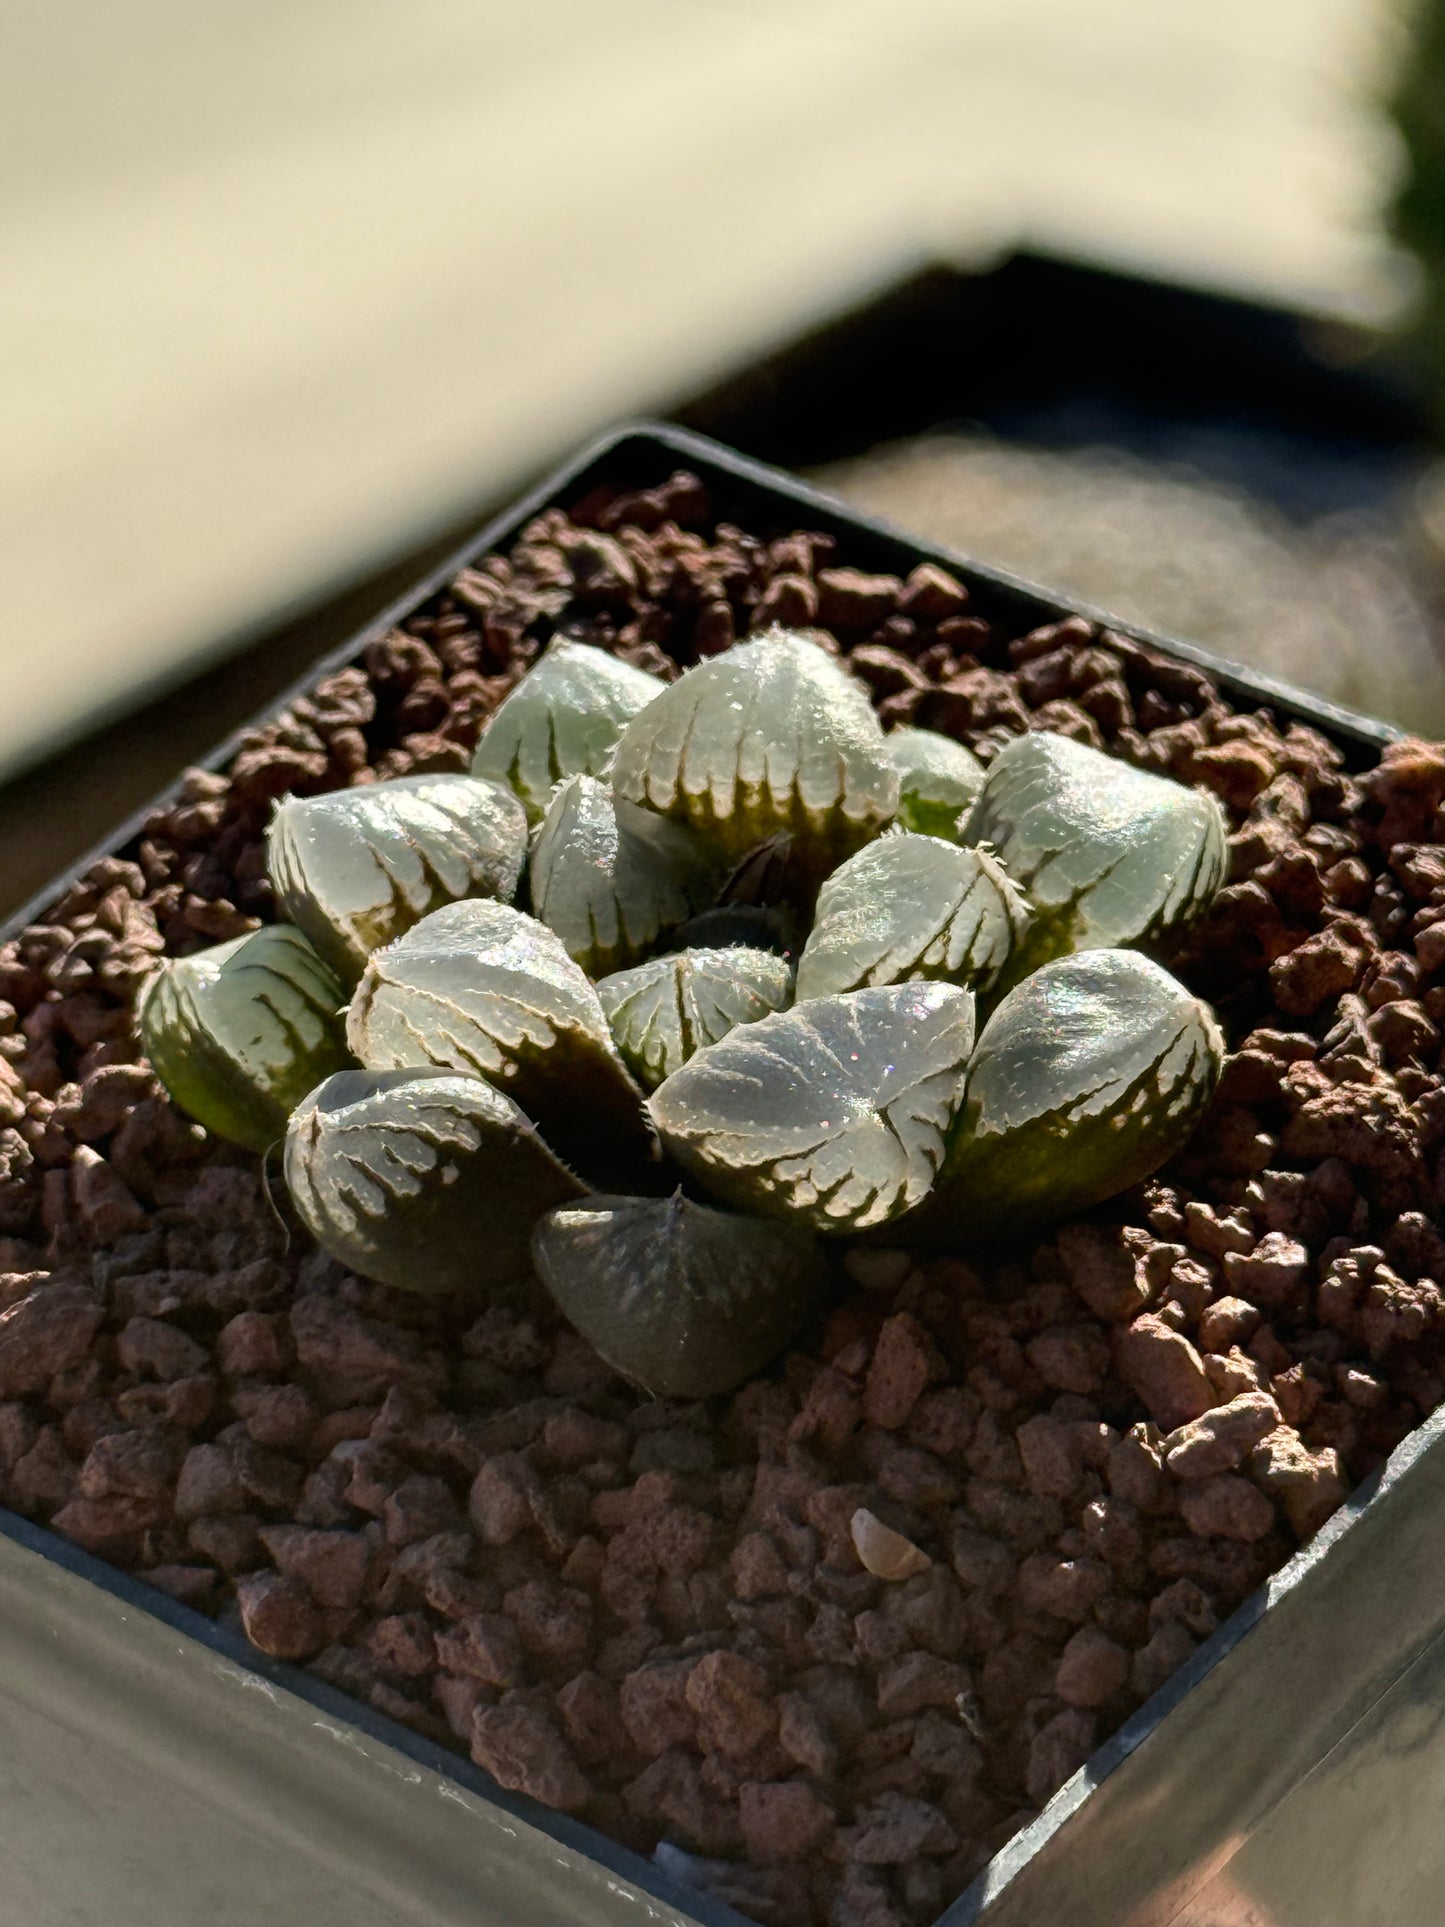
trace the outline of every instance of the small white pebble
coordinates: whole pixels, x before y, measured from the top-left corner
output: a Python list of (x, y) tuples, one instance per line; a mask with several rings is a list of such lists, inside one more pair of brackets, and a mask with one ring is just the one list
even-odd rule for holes
[(851, 1537), (861, 1563), (873, 1576), (892, 1581), (899, 1581), (927, 1570), (932, 1562), (925, 1553), (906, 1537), (888, 1527), (869, 1510), (860, 1507), (855, 1511), (850, 1524)]

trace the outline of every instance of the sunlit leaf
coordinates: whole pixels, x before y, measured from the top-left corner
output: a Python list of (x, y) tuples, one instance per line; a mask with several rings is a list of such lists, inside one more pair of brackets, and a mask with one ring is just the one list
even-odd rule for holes
[(647, 1089), (655, 1086), (701, 1048), (713, 1044), (730, 1031), (787, 1007), (793, 996), (792, 971), (782, 958), (754, 948), (692, 949), (655, 959), (600, 980), (596, 988), (619, 1050), (634, 1075)]
[(972, 993), (941, 983), (908, 983), (813, 1000), (740, 1028), (693, 1056), (655, 1091), (648, 1105), (666, 1148), (718, 1196), (744, 1209), (798, 1219), (824, 1231), (850, 1231), (884, 1223), (918, 1203), (931, 1187), (959, 1101), (975, 1029)]
[(626, 967), (653, 949), (660, 939), (713, 899), (719, 880), (719, 864), (688, 830), (651, 811), (614, 797), (606, 784), (586, 775), (567, 778), (555, 791), (533, 848), (530, 869), (531, 902), (535, 915), (557, 933), (574, 959), (593, 977)]
[(973, 804), (984, 781), (985, 767), (966, 746), (934, 731), (907, 725), (893, 729), (885, 738), (886, 754), (899, 772), (901, 787), (897, 821), (903, 829), (959, 841), (960, 820)]
[(970, 1068), (966, 1095), (932, 1199), (897, 1234), (963, 1238), (982, 1231), (1030, 1227), (1101, 1201), (1148, 1175), (1183, 1145), (1217, 1081), (1223, 1057), (1222, 1036), (1209, 1008), (1151, 959), (1128, 950), (1089, 950), (1047, 964), (1006, 995), (982, 1030)]
[(279, 803), (268, 831), (268, 865), (280, 912), (299, 927), (345, 983), (355, 983), (370, 953), (446, 902), (465, 897), (513, 897), (526, 852), (526, 822), (516, 798), (502, 786), (450, 773), (411, 776), (311, 797), (287, 797)]
[(339, 1013), (345, 994), (336, 978), (296, 929), (276, 924), (184, 958), (169, 961), (143, 986), (137, 1005), (138, 1034), (151, 1065), (179, 1106), (215, 1135), (263, 1151), (283, 1135), (292, 1106), (321, 1079), (350, 1062)]
[(1031, 919), (1027, 906), (997, 861), (985, 851), (963, 848), (931, 836), (903, 833), (883, 836), (846, 861), (825, 883), (818, 897), (816, 919), (798, 964), (799, 1000), (915, 978), (943, 979), (986, 990), (997, 980)]
[(472, 766), (472, 774), (510, 784), (522, 801), (530, 822), (541, 821), (556, 783), (575, 774), (602, 775), (607, 769), (622, 726), (650, 703), (665, 686), (657, 678), (593, 646), (560, 639), (554, 641), (500, 705), (484, 729)]
[(776, 629), (700, 664), (667, 688), (622, 730), (611, 774), (617, 794), (686, 823), (735, 860), (774, 834), (790, 833), (819, 878), (891, 820), (897, 808), (898, 775), (886, 755), (883, 735), (865, 690), (817, 645), (803, 637)]
[(991, 844), (1011, 876), (1040, 913), (1029, 952), (1042, 957), (1064, 951), (1145, 943), (1179, 924), (1207, 904), (1227, 872), (1226, 824), (1220, 806), (1210, 794), (1140, 770), (1072, 739), (1038, 731), (1009, 740), (994, 759), (964, 831), (964, 842)]
[(585, 1163), (586, 1147), (601, 1139), (644, 1135), (640, 1094), (617, 1053), (596, 990), (553, 932), (531, 916), (495, 902), (475, 900), (445, 906), (370, 959), (348, 1015), (348, 1039), (359, 1060), (371, 1069), (434, 1067), (477, 1072), (513, 1098), (569, 1160)]
[(366, 1277), (419, 1294), (480, 1294), (516, 1283), (527, 1271), (532, 1230), (541, 1214), (584, 1193), (585, 1187), (550, 1152), (533, 1125), (511, 1100), (475, 1076), (437, 1071), (342, 1072), (311, 1092), (295, 1113), (286, 1141), (284, 1172), (297, 1211), (318, 1242), (339, 1261)]

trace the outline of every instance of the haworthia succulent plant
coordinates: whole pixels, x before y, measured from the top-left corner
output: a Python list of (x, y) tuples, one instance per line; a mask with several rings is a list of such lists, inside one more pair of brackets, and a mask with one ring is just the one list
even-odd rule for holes
[(985, 779), (985, 767), (966, 746), (934, 731), (907, 725), (893, 729), (885, 739), (885, 751), (899, 773), (901, 785), (897, 822), (905, 829), (958, 841), (961, 822), (973, 804)]
[(655, 1091), (648, 1105), (666, 1149), (717, 1196), (746, 1210), (792, 1218), (828, 1232), (862, 1230), (901, 1215), (925, 1197), (944, 1154), (945, 1137), (960, 1102), (974, 1031), (974, 1000), (969, 991), (940, 983), (909, 983), (817, 999), (737, 1029), (692, 1057)]
[(1204, 907), (1227, 872), (1226, 823), (1213, 796), (1151, 774), (1061, 735), (1038, 732), (1009, 740), (994, 759), (963, 834), (968, 843), (989, 842), (1039, 913), (1028, 961), (1071, 950), (1127, 945), (1154, 940)]
[(287, 1183), (298, 1213), (321, 1245), (341, 1262), (370, 1279), (426, 1295), (481, 1295), (515, 1283), (527, 1273), (532, 1228), (542, 1213), (584, 1194), (585, 1188), (550, 1152), (533, 1125), (511, 1100), (475, 1076), (410, 1069), (385, 1072), (349, 1071), (329, 1078), (296, 1109), (287, 1137), (284, 1164)]
[(734, 860), (771, 835), (791, 832), (801, 851), (812, 852), (815, 880), (880, 830), (896, 813), (899, 779), (884, 750), (884, 737), (865, 690), (816, 644), (796, 634), (775, 629), (690, 669), (625, 726), (618, 743), (611, 776), (618, 795), (685, 822)]
[(559, 935), (570, 955), (593, 977), (628, 967), (650, 951), (663, 936), (713, 900), (719, 880), (719, 863), (686, 828), (614, 796), (607, 785), (588, 775), (566, 778), (554, 793), (533, 848), (529, 869), (533, 913)]
[(412, 776), (307, 798), (288, 797), (278, 805), (268, 832), (268, 870), (282, 915), (299, 927), (345, 983), (355, 983), (372, 951), (397, 937), (432, 910), (454, 899), (484, 896), (510, 900), (516, 890), (526, 852), (526, 820), (517, 799), (501, 785), (451, 773)]
[(714, 1043), (741, 1024), (755, 1022), (790, 1005), (793, 995), (792, 971), (783, 958), (754, 948), (692, 949), (658, 958), (600, 980), (596, 989), (625, 1063), (645, 1088), (652, 1089), (701, 1048)]
[(601, 1196), (556, 1208), (538, 1223), (532, 1248), (538, 1273), (562, 1311), (610, 1366), (657, 1397), (701, 1398), (731, 1390), (767, 1363), (788, 1342), (824, 1272), (813, 1236), (802, 1227), (741, 1217), (691, 1201), (679, 1193), (667, 1200)]
[(644, 1132), (640, 1094), (615, 1048), (597, 992), (553, 931), (523, 912), (494, 902), (471, 900), (443, 907), (370, 959), (347, 1016), (347, 1036), (358, 1059), (372, 1070), (430, 1066), (478, 1073), (513, 1097), (569, 1159), (598, 1138), (628, 1142)]
[(530, 822), (541, 821), (556, 783), (575, 774), (602, 775), (607, 769), (622, 725), (652, 702), (665, 685), (652, 675), (590, 645), (560, 639), (553, 642), (525, 677), (513, 688), (486, 725), (474, 758), (471, 773), (510, 784), (522, 801)]
[(1222, 1037), (1210, 1009), (1150, 958), (1128, 950), (1090, 950), (1046, 964), (1004, 998), (983, 1029), (970, 1066), (967, 1091), (933, 1195), (915, 1216), (895, 1228), (901, 1243), (913, 1237), (954, 1239), (1065, 1215), (1107, 1198), (1146, 1176), (1182, 1146), (1217, 1082), (1223, 1055)]
[(152, 1066), (179, 1106), (217, 1136), (262, 1152), (283, 1136), (292, 1107), (321, 1079), (349, 1063), (339, 1011), (345, 995), (340, 983), (298, 931), (287, 926), (268, 926), (210, 949), (166, 963), (142, 988), (136, 1008), (141, 1043)]
[(815, 923), (798, 962), (798, 1000), (909, 979), (936, 978), (988, 990), (998, 979), (1030, 922), (1028, 906), (996, 860), (986, 851), (962, 848), (929, 835), (890, 834), (865, 847), (831, 875), (819, 893)]
[[(278, 902), (336, 960), (334, 969), (283, 925), (165, 968), (141, 999), (141, 1027), (158, 1072), (193, 1116), (258, 1149), (287, 1132), (286, 1171), (301, 1216), (329, 1252), (368, 1277), (417, 1291), (488, 1294), (522, 1283), (530, 1255), (561, 1308), (614, 1368), (659, 1397), (704, 1397), (731, 1389), (784, 1346), (824, 1271), (817, 1233), (954, 1245), (1085, 1207), (1143, 1176), (1180, 1146), (1215, 1084), (1223, 1045), (1210, 1011), (1141, 951), (1205, 904), (1224, 873), (1224, 818), (1213, 800), (1055, 736), (1033, 735), (1004, 745), (987, 772), (961, 744), (909, 727), (885, 739), (863, 688), (807, 634), (771, 631), (664, 684), (589, 646), (558, 641), (511, 694), (484, 735), (473, 776), (419, 777), (281, 805), (270, 836)], [(915, 1570), (927, 1555), (859, 1508), (883, 1570)], [(723, 1205), (629, 1194), (673, 1188), (679, 1169)], [(1014, 982), (975, 1045), (975, 991), (994, 999)], [(530, 916), (509, 904), (526, 862), (531, 821)], [(367, 1069), (347, 1072), (338, 1006), (354, 983), (344, 1035)]]

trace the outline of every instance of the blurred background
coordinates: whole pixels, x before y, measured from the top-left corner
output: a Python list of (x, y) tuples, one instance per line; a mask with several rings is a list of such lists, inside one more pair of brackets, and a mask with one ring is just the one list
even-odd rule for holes
[(1438, 454), (1445, 366), (1445, 0), (1214, 0), (1205, 8), (1126, 0), (416, 0), (81, 4), (10, 11), (0, 44), (0, 908), (20, 901), (563, 453), (622, 415), (668, 414), (796, 468), (925, 535), (1413, 727), (1445, 732), (1445, 469)]

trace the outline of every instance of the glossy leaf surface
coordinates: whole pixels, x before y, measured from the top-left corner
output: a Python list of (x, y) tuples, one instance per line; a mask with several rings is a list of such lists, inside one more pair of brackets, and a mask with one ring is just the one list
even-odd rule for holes
[(792, 970), (782, 958), (755, 948), (692, 949), (655, 959), (600, 980), (596, 988), (615, 1041), (629, 1068), (645, 1088), (653, 1088), (698, 1050), (712, 1044), (742, 1024), (755, 1022), (790, 1005), (793, 997)]
[(543, 1212), (583, 1194), (585, 1186), (553, 1156), (527, 1117), (506, 1097), (478, 1077), (443, 1072), (400, 1070), (387, 1072), (349, 1071), (330, 1078), (304, 1100), (294, 1115), (286, 1142), (284, 1175), (298, 1212), (319, 1243), (336, 1259), (362, 1275), (399, 1288), (430, 1295), (481, 1294), (515, 1283), (527, 1273), (532, 1229)]
[(291, 1109), (317, 1082), (350, 1062), (339, 1012), (345, 993), (336, 978), (296, 929), (275, 924), (185, 958), (170, 960), (143, 986), (137, 1005), (138, 1029), (146, 1057), (179, 1106), (217, 1136), (262, 1152), (283, 1136)]
[(651, 675), (595, 647), (562, 639), (554, 641), (504, 700), (485, 727), (472, 764), (472, 774), (508, 784), (521, 799), (530, 823), (541, 821), (556, 783), (575, 774), (601, 775), (607, 770), (622, 725), (652, 702), (665, 685)]
[(718, 1196), (745, 1209), (798, 1219), (826, 1231), (858, 1230), (890, 1221), (926, 1196), (944, 1153), (945, 1136), (961, 1100), (965, 1070), (975, 1031), (972, 993), (951, 985), (912, 982), (799, 1003), (792, 1010), (740, 1028), (695, 1055), (658, 1088), (648, 1105), (666, 1148)]
[(406, 777), (312, 797), (287, 797), (278, 805), (268, 832), (268, 867), (281, 914), (297, 925), (346, 984), (355, 983), (371, 952), (400, 935), (441, 904), (467, 897), (513, 897), (526, 853), (526, 821), (517, 799), (503, 786), (458, 774), (432, 774)]
[(1142, 1179), (1182, 1147), (1217, 1081), (1223, 1058), (1223, 1040), (1210, 1009), (1150, 958), (1128, 950), (1090, 950), (1047, 964), (1006, 996), (986, 1024), (974, 1052), (965, 1100), (933, 1198), (914, 1221), (898, 1227), (901, 1240), (913, 1229), (953, 1236), (1047, 1221), (1100, 1201)]
[(552, 1210), (537, 1226), (533, 1247), (536, 1269), (559, 1307), (608, 1364), (656, 1397), (701, 1398), (731, 1390), (766, 1364), (790, 1339), (824, 1270), (812, 1235), (801, 1227), (735, 1216), (686, 1199), (679, 1193), (667, 1200), (600, 1196)]
[(960, 841), (960, 822), (972, 806), (983, 784), (986, 768), (966, 746), (932, 730), (906, 725), (893, 729), (885, 738), (886, 753), (901, 777), (898, 822), (903, 829)]
[(1008, 872), (1040, 913), (1033, 947), (1043, 956), (1094, 947), (1113, 947), (1147, 941), (1178, 925), (1208, 903), (1227, 872), (1226, 821), (1212, 795), (1143, 771), (1069, 738), (1040, 731), (1009, 740), (992, 763), (963, 835), (966, 843), (991, 843)]
[(618, 794), (690, 825), (733, 860), (763, 840), (783, 832), (794, 836), (800, 851), (812, 852), (815, 874), (821, 876), (890, 821), (897, 807), (898, 775), (885, 754), (883, 734), (864, 689), (816, 644), (798, 635), (776, 629), (692, 668), (627, 725), (618, 742), (611, 778)]
[(597, 992), (553, 931), (523, 912), (497, 903), (476, 900), (445, 906), (370, 960), (348, 1015), (348, 1037), (359, 1060), (373, 1070), (431, 1066), (479, 1073), (515, 1099), (570, 1162), (598, 1136), (644, 1136), (640, 1093), (617, 1054)]
[(533, 913), (558, 934), (570, 955), (594, 978), (626, 967), (651, 951), (664, 936), (714, 899), (719, 879), (719, 864), (689, 831), (663, 817), (614, 796), (606, 784), (584, 774), (566, 779), (555, 791), (535, 843), (529, 868)]
[(988, 990), (998, 978), (1031, 921), (1028, 907), (997, 861), (985, 851), (962, 848), (935, 837), (903, 832), (882, 837), (846, 861), (824, 884), (818, 898), (816, 919), (798, 963), (798, 1000), (911, 979), (940, 979)]

